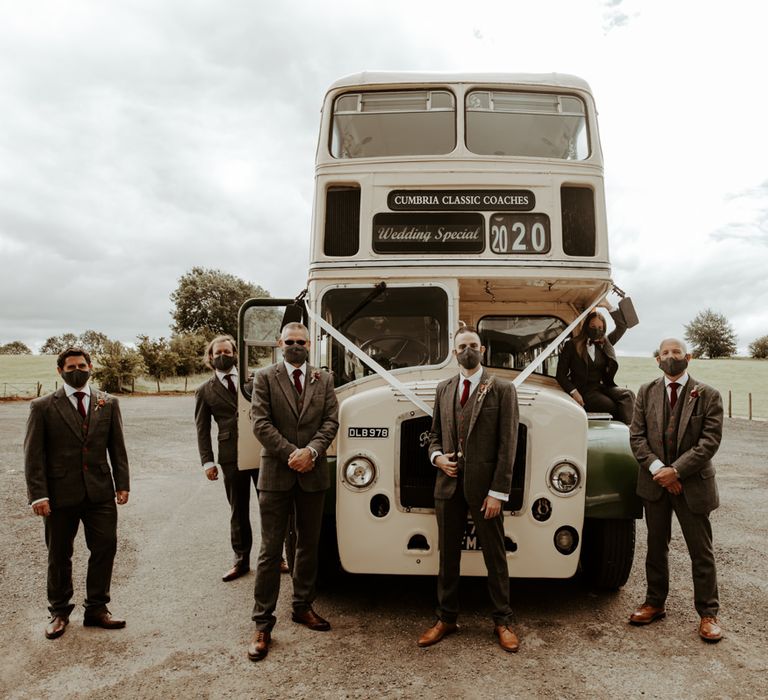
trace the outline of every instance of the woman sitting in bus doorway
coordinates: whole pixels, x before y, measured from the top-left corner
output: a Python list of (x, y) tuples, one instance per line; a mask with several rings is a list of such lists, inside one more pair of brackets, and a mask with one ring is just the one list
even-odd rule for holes
[(615, 329), (606, 336), (606, 320), (600, 312), (594, 310), (588, 314), (582, 326), (581, 332), (565, 344), (559, 356), (556, 378), (563, 389), (588, 412), (609, 413), (616, 419), (628, 425), (631, 423), (635, 395), (628, 389), (618, 387), (614, 380), (618, 367), (614, 345), (625, 333), (627, 326), (621, 310), (613, 308), (607, 301), (602, 303), (609, 312), (615, 324)]

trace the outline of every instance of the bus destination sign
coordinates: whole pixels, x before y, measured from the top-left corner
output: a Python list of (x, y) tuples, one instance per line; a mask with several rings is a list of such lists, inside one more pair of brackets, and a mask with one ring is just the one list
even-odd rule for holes
[(374, 216), (373, 225), (373, 250), (378, 253), (418, 253), (435, 254), (478, 253), (483, 252), (485, 245), (484, 218), (479, 214), (425, 214), (421, 213), (401, 214), (379, 213)]
[(388, 207), (394, 211), (530, 211), (535, 208), (535, 196), (530, 190), (393, 190), (388, 195)]

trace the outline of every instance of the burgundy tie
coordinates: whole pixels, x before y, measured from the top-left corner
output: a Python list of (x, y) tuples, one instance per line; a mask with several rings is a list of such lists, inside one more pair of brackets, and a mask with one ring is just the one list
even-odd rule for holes
[(302, 373), (301, 369), (295, 369), (293, 372), (293, 376), (294, 384), (299, 394), (303, 393), (302, 392), (302, 386), (301, 379)]
[(468, 399), (469, 395), (470, 387), (470, 380), (465, 379), (463, 383), (463, 390), (462, 394), (460, 398), (460, 405), (463, 407), (466, 403)]
[(236, 388), (233, 380), (231, 375), (227, 374), (228, 375), (224, 375), (224, 377), (227, 383), (229, 391), (234, 395), (236, 396), (237, 394)]
[(670, 405), (671, 409), (674, 409), (678, 398), (678, 388), (680, 385), (676, 382), (672, 382), (669, 384), (670, 392)]
[(77, 399), (77, 409), (80, 415), (85, 419), (86, 417), (86, 411), (84, 403), (85, 392), (79, 391), (75, 391), (74, 395)]

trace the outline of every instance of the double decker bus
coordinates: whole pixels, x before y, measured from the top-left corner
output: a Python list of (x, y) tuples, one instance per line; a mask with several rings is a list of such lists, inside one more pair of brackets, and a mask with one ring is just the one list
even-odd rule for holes
[[(311, 333), (310, 363), (333, 372), (340, 408), (340, 429), (329, 453), (332, 488), (327, 499), (323, 539), (326, 557), (335, 557), (351, 573), (438, 574), (438, 541), (433, 492), (436, 471), (426, 452), (437, 383), (458, 371), (451, 353), (453, 333), (462, 322), (477, 328), (486, 351), (482, 362), (492, 374), (516, 383), (520, 414), (512, 490), (503, 512), (510, 577), (568, 578), (581, 568), (595, 585), (615, 588), (626, 582), (634, 556), (635, 520), (642, 512), (634, 491), (637, 466), (629, 448), (627, 427), (606, 415), (588, 415), (555, 382), (559, 347), (590, 311), (615, 289), (609, 261), (602, 160), (594, 100), (587, 82), (570, 75), (362, 73), (338, 80), (324, 98), (315, 166), (315, 192), (307, 287), (294, 299), (252, 299), (240, 311), (240, 468), (258, 467), (259, 446), (249, 425), (249, 376), (262, 363), (279, 359), (275, 341), (286, 320), (304, 320)], [(471, 520), (467, 523), (461, 569), (463, 575), (485, 575), (485, 567)]]

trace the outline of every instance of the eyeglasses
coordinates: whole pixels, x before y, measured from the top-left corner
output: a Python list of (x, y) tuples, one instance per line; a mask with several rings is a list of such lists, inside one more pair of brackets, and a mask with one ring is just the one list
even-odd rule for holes
[(284, 345), (291, 346), (295, 344), (297, 344), (301, 346), (305, 346), (307, 343), (307, 341), (302, 339), (296, 340), (290, 339), (286, 339), (282, 341)]

